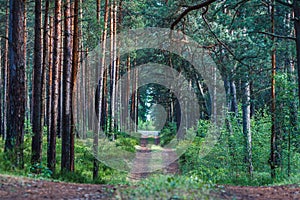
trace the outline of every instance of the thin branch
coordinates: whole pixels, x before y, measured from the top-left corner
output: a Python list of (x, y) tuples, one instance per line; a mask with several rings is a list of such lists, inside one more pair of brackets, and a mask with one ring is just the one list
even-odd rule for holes
[(234, 8), (235, 12), (231, 21), (230, 26), (231, 28), (236, 18), (240, 8), (241, 7), (250, 0), (243, 0), (239, 2), (234, 6)]
[(238, 61), (241, 64), (250, 68), (251, 68), (251, 66), (243, 62), (241, 59), (237, 58), (230, 48), (223, 42), (218, 38), (218, 37), (213, 31), (204, 15), (202, 15), (202, 17), (209, 30), (214, 37), (221, 45), (225, 47), (225, 48), (229, 53), (229, 54), (233, 56), (234, 60)]
[(234, 9), (238, 9), (243, 5), (249, 1), (251, 0), (241, 0), (241, 1), (236, 3), (233, 8)]
[(285, 36), (277, 35), (272, 33), (260, 31), (258, 33), (264, 34), (270, 36), (283, 39), (287, 39), (291, 40), (296, 41), (296, 38), (294, 37), (289, 36)]
[(8, 38), (4, 36), (1, 36), (0, 34), (0, 38), (2, 38), (6, 40), (8, 40)]
[(190, 12), (194, 10), (198, 10), (199, 9), (207, 6), (216, 1), (218, 0), (206, 0), (206, 1), (201, 3), (197, 5), (187, 7), (184, 11), (184, 12), (180, 14), (178, 18), (171, 24), (171, 29), (173, 30), (174, 28), (181, 20), (183, 18)]
[(279, 0), (275, 0), (276, 2), (285, 6), (292, 8), (293, 6), (293, 5), (287, 2), (286, 2)]

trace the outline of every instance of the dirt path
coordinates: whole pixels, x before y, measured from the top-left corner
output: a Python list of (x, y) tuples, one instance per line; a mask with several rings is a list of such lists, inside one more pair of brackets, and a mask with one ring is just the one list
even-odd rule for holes
[(84, 184), (78, 184), (58, 182), (54, 182), (42, 180), (36, 180), (27, 178), (19, 177), (14, 177), (10, 176), (0, 175), (0, 200), (33, 200), (54, 199), (61, 200), (66, 199), (70, 200), (74, 199), (111, 199), (115, 191), (116, 190), (114, 186), (106, 185)]
[(275, 186), (269, 187), (265, 186), (261, 187), (239, 186), (224, 186), (218, 194), (218, 195), (221, 199), (232, 200), (230, 199), (243, 200), (300, 200), (300, 187), (295, 185), (287, 185), (283, 186)]
[[(173, 174), (177, 174), (179, 171), (178, 161), (177, 159), (178, 157), (175, 149), (165, 148), (159, 146), (159, 136), (157, 136), (158, 133), (154, 131), (144, 131), (144, 136), (141, 137), (140, 144), (139, 148), (136, 149), (136, 156), (130, 173), (128, 177), (131, 180), (139, 180), (145, 178), (150, 175), (156, 173)], [(154, 140), (154, 145), (159, 148), (152, 149), (148, 144), (149, 134)], [(157, 135), (152, 136), (153, 132)]]
[[(34, 200), (55, 199), (59, 200), (63, 199), (74, 200), (80, 199), (84, 200), (93, 199), (114, 199), (117, 189), (115, 186), (107, 185), (81, 184), (66, 183), (32, 179), (20, 177), (16, 177), (0, 175), (0, 200)], [(213, 196), (218, 199), (254, 200), (300, 200), (300, 188), (293, 185), (288, 186), (259, 187), (233, 186), (220, 186), (218, 192), (213, 192)]]

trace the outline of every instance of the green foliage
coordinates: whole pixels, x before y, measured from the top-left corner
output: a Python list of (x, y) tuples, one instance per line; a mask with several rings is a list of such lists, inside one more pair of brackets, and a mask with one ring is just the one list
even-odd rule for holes
[[(94, 181), (92, 176), (93, 168), (94, 157), (92, 154), (90, 149), (86, 146), (80, 140), (76, 140), (75, 147), (75, 172), (61, 172), (55, 175), (53, 178), (63, 181), (81, 183), (91, 183), (104, 184), (117, 183), (122, 184), (126, 183), (126, 173), (115, 170), (107, 166), (100, 162), (99, 163), (99, 176)], [(58, 144), (57, 161), (57, 171), (60, 171), (60, 154), (61, 144), (59, 141)], [(123, 144), (125, 148), (130, 148)]]
[(79, 170), (75, 170), (75, 172), (63, 172), (60, 174), (56, 174), (54, 177), (55, 179), (66, 182), (83, 183), (88, 183), (92, 181), (90, 179), (87, 175), (86, 177), (84, 172), (80, 172)]
[(116, 146), (118, 147), (122, 147), (120, 148), (126, 151), (133, 152), (135, 152), (135, 146), (139, 144), (138, 143), (137, 139), (133, 138), (125, 137), (118, 137), (118, 139), (116, 141)]
[(142, 180), (135, 185), (131, 185), (130, 187), (124, 189), (120, 189), (118, 193), (117, 199), (210, 199), (209, 194), (210, 189), (211, 191), (212, 185), (206, 183), (196, 176), (168, 176), (158, 175), (160, 176), (155, 176)]
[(164, 146), (165, 145), (169, 143), (175, 136), (176, 138), (176, 124), (174, 123), (169, 123), (161, 130), (160, 135), (160, 145)]
[(201, 144), (202, 144), (204, 140), (202, 138), (196, 137), (194, 141), (184, 154), (180, 159), (180, 167), (183, 174), (192, 175), (194, 175), (207, 182), (210, 182), (217, 183), (222, 179), (226, 177), (226, 172), (224, 167), (221, 162), (224, 158), (222, 155), (215, 154), (217, 149), (211, 150), (215, 153), (212, 156), (211, 154), (204, 158), (201, 158), (200, 154)]
[[(270, 99), (270, 82), (271, 78), (270, 69), (271, 63), (270, 54), (272, 50), (276, 49), (277, 73), (275, 77), (276, 81), (276, 130), (278, 134), (277, 142), (280, 161), (277, 171), (279, 183), (299, 183), (300, 149), (299, 119), (296, 78), (291, 66), (295, 59), (296, 50), (294, 41), (281, 39), (274, 40), (270, 37), (259, 32), (270, 32), (270, 13), (269, 6), (263, 5), (260, 0), (246, 1), (230, 0), (212, 4), (205, 14), (208, 24), (204, 22), (202, 12), (190, 12), (175, 28), (190, 36), (202, 46), (207, 46), (218, 66), (224, 79), (232, 78), (237, 84), (237, 100), (241, 100), (241, 93), (242, 89), (238, 83), (245, 78), (245, 74), (249, 74), (249, 80), (252, 84), (251, 93), (251, 102), (255, 107), (255, 115), (251, 118), (252, 149), (254, 172), (253, 177), (248, 176), (245, 160), (245, 140), (242, 131), (242, 118), (240, 112), (237, 117), (227, 116), (230, 125), (224, 125), (221, 129), (221, 135), (218, 142), (207, 156), (201, 157), (201, 150), (210, 125), (208, 120), (200, 120), (196, 129), (196, 138), (179, 161), (183, 176), (170, 177), (159, 176), (144, 180), (121, 193), (126, 197), (140, 199), (148, 197), (167, 198), (189, 198), (187, 191), (196, 196), (198, 189), (203, 187), (203, 182), (251, 185), (258, 185), (274, 183), (270, 178), (269, 164), (271, 125), (271, 116), (269, 107)], [(0, 147), (0, 172), (43, 178), (53, 178), (64, 181), (88, 183), (126, 183), (126, 173), (116, 171), (100, 163), (99, 168), (99, 176), (96, 180), (92, 180), (92, 172), (94, 159), (90, 149), (83, 144), (80, 140), (76, 140), (75, 149), (75, 172), (69, 173), (63, 172), (59, 173), (61, 156), (61, 140), (57, 139), (57, 158), (56, 173), (51, 172), (46, 166), (47, 139), (45, 133), (43, 140), (43, 158), (42, 163), (32, 166), (30, 161), (31, 157), (31, 145), (32, 129), (30, 121), (25, 120), (25, 133), (23, 149), (25, 168), (21, 170), (16, 168), (9, 158), (15, 156), (13, 152), (4, 152)], [(123, 29), (150, 27), (168, 27), (181, 12), (183, 5), (193, 5), (200, 3), (194, 0), (176, 1), (170, 1), (166, 4), (162, 1), (142, 0), (138, 1), (124, 0), (123, 5), (121, 25)], [(161, 85), (152, 84), (139, 88), (139, 129), (152, 130), (156, 128), (153, 122), (147, 120), (151, 104), (158, 103), (168, 108), (167, 102), (175, 97), (167, 88)], [(82, 36), (83, 48), (93, 50), (99, 42), (103, 28), (103, 16), (98, 22), (96, 18), (96, 3), (91, 0), (86, 0), (81, 3), (83, 18), (79, 20), (82, 27)], [(150, 62), (170, 65), (184, 74), (188, 79), (192, 73), (185, 69), (192, 66), (177, 55), (153, 49), (144, 49), (131, 53), (131, 67)], [(34, 23), (33, 6), (34, 1), (28, 2), (27, 27), (28, 38), (26, 72), (28, 80), (32, 79), (33, 53), (33, 42), (29, 41), (34, 37), (33, 25)], [(275, 16), (276, 34), (286, 36), (293, 32), (293, 20), (288, 18), (291, 14), (289, 9), (275, 4), (277, 13)], [(135, 152), (135, 147), (138, 143), (137, 139), (129, 137), (124, 133), (117, 133), (117, 139), (113, 144), (122, 149), (131, 152)], [(160, 133), (160, 141), (162, 146), (168, 144), (176, 135), (176, 123), (167, 123)], [(5, 15), (5, 5), (0, 9), (0, 13), (4, 23)], [(28, 95), (32, 96), (32, 82), (28, 81)], [(101, 1), (101, 17), (103, 15), (105, 2)], [(1, 26), (0, 35), (5, 36), (5, 26)], [(87, 131), (88, 138), (93, 138), (93, 131)], [(4, 148), (4, 141), (0, 139), (0, 146)], [(203, 80), (192, 80), (193, 88), (197, 81)], [(215, 45), (221, 41), (226, 45)], [(160, 122), (162, 115), (155, 119)], [(204, 96), (208, 94), (204, 86)], [(120, 59), (120, 63), (124, 65), (124, 60)], [(108, 26), (108, 36), (110, 31)]]
[(298, 173), (294, 173), (296, 174), (291, 174), (289, 178), (288, 176), (287, 178), (283, 180), (278, 182), (279, 183), (275, 183), (275, 184), (282, 185), (291, 185), (291, 184), (295, 185), (300, 186), (300, 174)]
[(32, 136), (32, 128), (31, 123), (29, 119), (25, 119), (25, 125), (24, 123), (25, 129), (25, 133), (28, 134)]
[[(249, 177), (247, 170), (247, 165), (244, 160), (245, 152), (245, 142), (240, 123), (241, 119), (238, 117), (227, 117), (230, 122), (231, 133), (227, 126), (222, 127), (220, 137), (218, 142), (208, 154), (204, 158), (201, 154), (202, 145), (205, 140), (203, 133), (207, 133), (210, 122), (203, 120), (199, 121), (197, 129), (197, 135), (193, 142), (184, 154), (180, 158), (180, 167), (183, 174), (190, 175), (194, 175), (207, 182), (222, 184), (255, 185), (267, 185), (275, 182), (270, 178), (270, 167), (268, 162), (270, 154), (270, 146), (271, 118), (267, 109), (261, 109), (252, 119), (251, 127), (252, 139), (252, 151), (254, 171), (253, 176)], [(294, 151), (291, 155), (292, 171), (294, 175), (299, 168), (299, 154)], [(287, 167), (286, 164), (283, 172), (281, 169), (277, 169), (278, 176), (276, 181), (280, 182), (287, 178), (285, 172)], [(297, 177), (293, 178), (292, 177), (287, 180), (292, 180), (291, 182), (299, 179)], [(287, 158), (285, 155), (283, 162), (287, 163)]]
[(206, 120), (199, 120), (198, 124), (197, 125), (197, 134), (196, 134), (198, 137), (203, 138), (205, 137), (210, 125), (210, 122)]
[[(56, 172), (55, 174), (50, 170), (46, 167), (47, 149), (47, 141), (46, 134), (44, 134), (43, 143), (43, 148), (42, 163), (31, 165), (31, 139), (32, 135), (30, 123), (26, 124), (26, 130), (28, 131), (24, 138), (24, 143), (23, 147), (24, 151), (24, 169), (15, 168), (10, 159), (7, 159), (7, 156), (10, 156), (9, 152), (4, 152), (4, 148), (1, 148), (0, 149), (0, 173), (25, 176), (33, 178), (51, 179), (63, 181), (80, 183), (117, 184), (123, 184), (127, 183), (126, 177), (127, 175), (126, 173), (117, 171), (108, 167), (103, 164), (99, 163), (99, 177), (94, 181), (92, 177), (93, 164), (94, 158), (89, 148), (83, 144), (80, 140), (76, 140), (75, 145), (75, 172), (60, 172), (61, 150), (61, 139), (59, 138), (57, 139), (56, 158)], [(120, 137), (120, 144), (122, 144), (122, 147), (133, 151), (134, 146), (138, 142), (134, 139)], [(0, 139), (0, 146), (4, 147), (4, 141)]]
[(153, 125), (153, 121), (151, 120), (141, 121), (143, 120), (139, 119), (138, 124), (138, 129), (140, 130), (144, 130), (153, 131), (155, 130), (155, 126)]
[(38, 177), (47, 178), (51, 178), (53, 173), (52, 172), (48, 167), (44, 166), (41, 164), (35, 163), (37, 164), (35, 164), (31, 166), (30, 167), (29, 171), (33, 173), (28, 173), (27, 176), (30, 177)]
[(260, 115), (259, 117), (255, 117), (255, 120), (252, 120), (251, 126), (252, 140), (252, 152), (253, 166), (255, 170), (255, 171), (262, 172), (269, 172), (265, 169), (269, 169), (269, 165), (268, 161), (270, 156), (270, 144), (271, 122), (271, 116), (268, 114), (266, 109), (263, 110), (259, 112), (258, 112), (257, 116)]

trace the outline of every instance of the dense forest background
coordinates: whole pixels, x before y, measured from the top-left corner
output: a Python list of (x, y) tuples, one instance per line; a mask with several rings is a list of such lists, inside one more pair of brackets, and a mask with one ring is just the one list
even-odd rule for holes
[[(130, 70), (141, 64), (149, 62), (165, 64), (184, 74), (197, 95), (201, 109), (199, 113), (200, 119), (194, 130), (196, 136), (192, 144), (178, 160), (181, 173), (188, 176), (195, 175), (206, 181), (217, 183), (252, 184), (264, 184), (285, 180), (299, 180), (300, 152), (299, 120), (300, 30), (300, 2), (296, 0), (226, 0), (222, 1), (210, 0), (201, 2), (190, 0), (102, 0), (93, 1), (87, 0), (59, 0), (51, 1), (1, 0), (0, 15), (0, 107), (1, 161), (0, 172), (50, 177), (72, 181), (105, 183), (110, 182), (119, 183), (126, 180), (126, 173), (116, 171), (99, 162), (83, 143), (86, 138), (92, 138), (94, 150), (98, 148), (100, 139), (92, 130), (102, 128), (107, 136), (116, 146), (134, 152), (140, 140), (129, 135), (119, 127), (133, 133), (140, 129), (154, 130), (161, 123), (160, 114), (150, 106), (159, 103), (166, 111), (166, 122), (160, 132), (160, 145), (164, 146), (174, 137), (180, 122), (181, 115), (177, 100), (169, 89), (160, 85), (152, 84), (138, 88), (134, 85), (121, 92), (130, 99), (126, 112), (120, 113), (114, 99), (121, 90), (116, 85), (117, 80), (126, 73), (137, 84), (139, 77), (130, 75)], [(118, 55), (116, 35), (122, 31), (148, 27), (168, 28), (183, 32), (201, 45), (214, 60), (221, 74), (226, 92), (226, 106), (228, 110), (219, 141), (206, 157), (199, 156), (210, 122), (211, 107), (205, 103), (209, 96), (208, 87), (199, 73), (191, 70), (191, 64), (171, 53), (153, 49), (138, 50), (121, 57)], [(78, 72), (84, 77), (90, 65), (84, 60), (96, 46), (106, 47), (107, 39), (112, 46), (107, 50), (112, 61), (107, 70), (100, 72), (99, 88), (97, 86), (97, 106), (98, 122), (93, 120), (88, 110), (81, 104), (86, 117), (83, 122), (78, 122), (73, 115), (73, 103), (76, 83), (83, 85), (84, 95), (78, 99), (82, 102), (92, 102), (94, 91), (84, 90), (91, 80), (77, 79)], [(120, 118), (124, 119), (131, 118), (135, 123), (119, 124)]]

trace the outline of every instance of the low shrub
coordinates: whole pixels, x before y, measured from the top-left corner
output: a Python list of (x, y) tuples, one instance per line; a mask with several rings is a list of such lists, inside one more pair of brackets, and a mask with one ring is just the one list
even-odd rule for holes
[(160, 175), (156, 175), (140, 181), (136, 184), (132, 184), (128, 187), (124, 189), (119, 189), (117, 199), (162, 199), (210, 199), (210, 194), (209, 196), (210, 190), (214, 187), (210, 184), (205, 183), (196, 176), (189, 176), (191, 177), (183, 176), (174, 176)]

